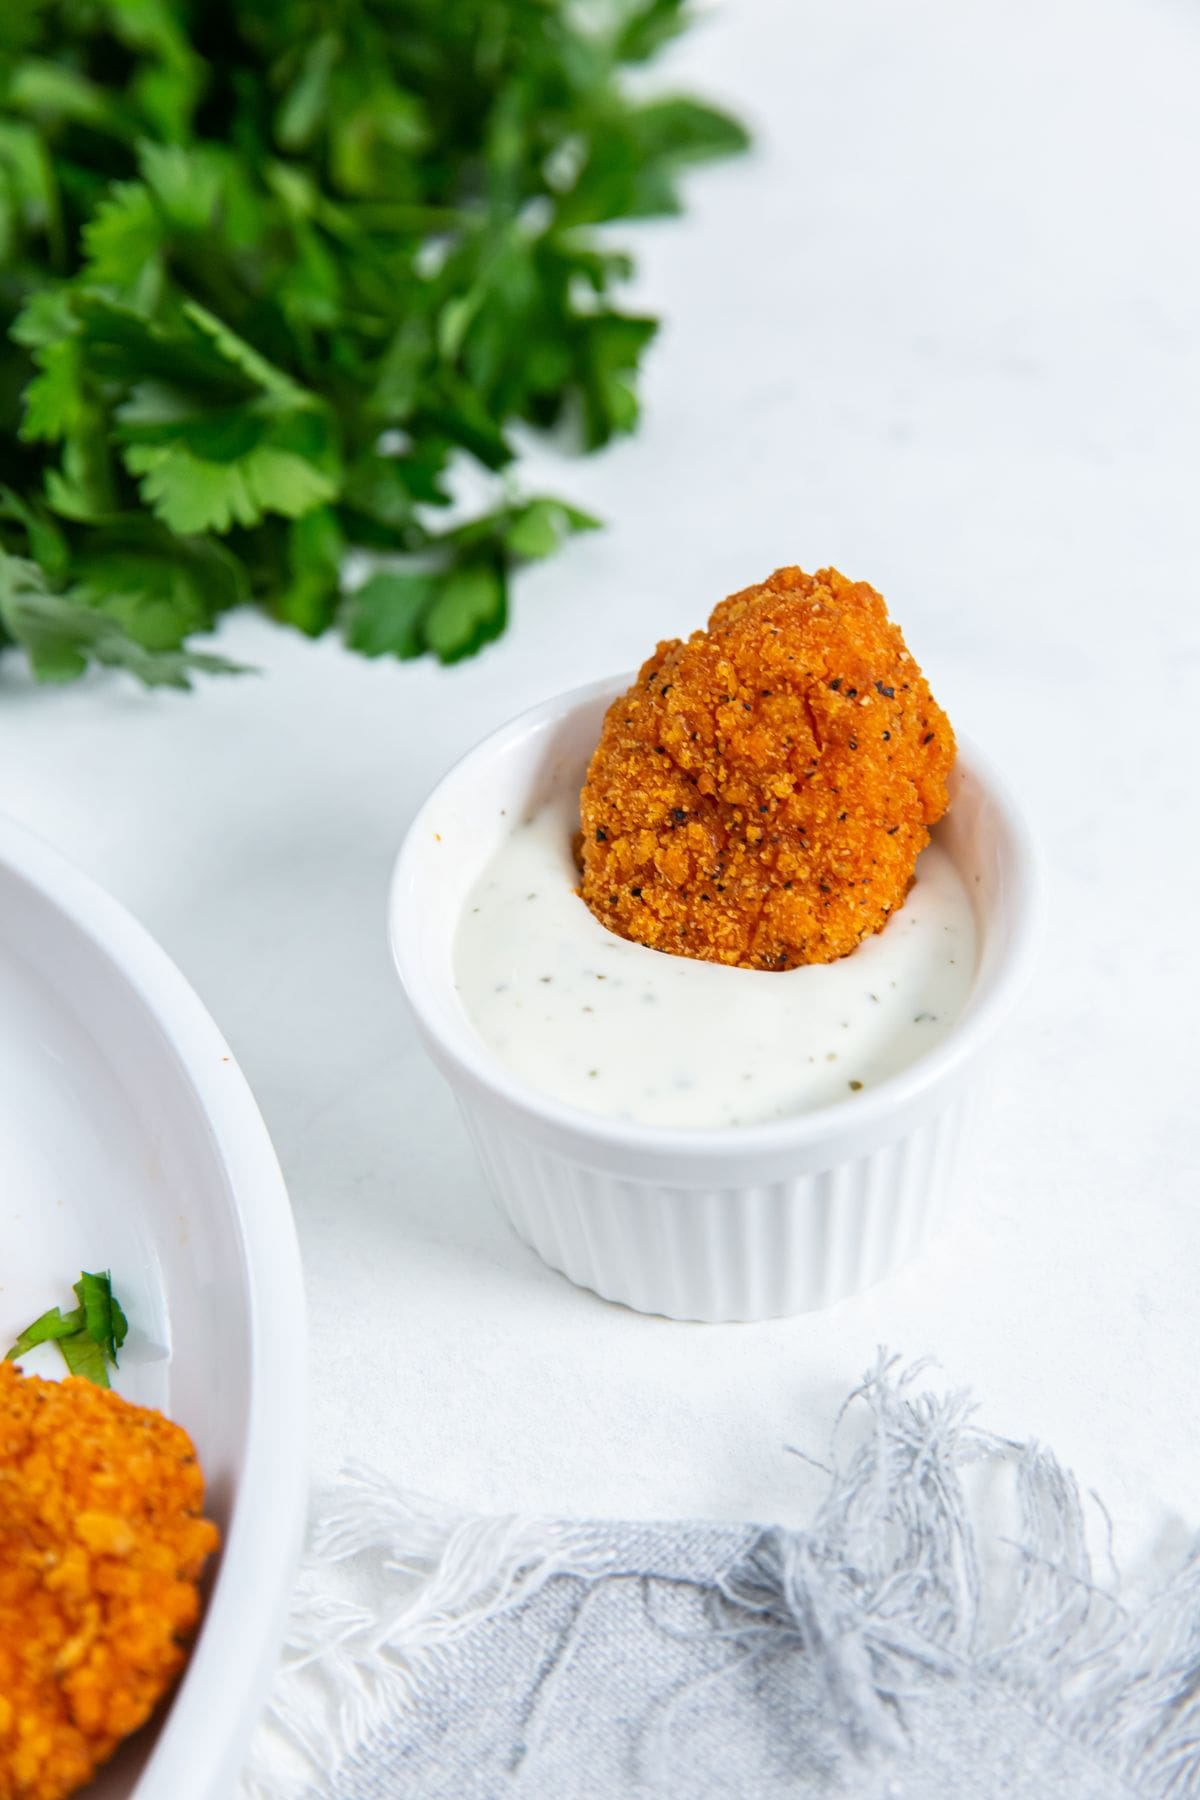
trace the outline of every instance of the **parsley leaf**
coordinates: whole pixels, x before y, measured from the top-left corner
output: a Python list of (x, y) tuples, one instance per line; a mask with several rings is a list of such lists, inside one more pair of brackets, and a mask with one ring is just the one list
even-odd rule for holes
[(41, 1343), (56, 1341), (71, 1374), (81, 1376), (104, 1388), (109, 1387), (108, 1367), (118, 1365), (118, 1353), (127, 1337), (128, 1324), (123, 1310), (113, 1294), (110, 1273), (97, 1274), (84, 1271), (73, 1287), (79, 1305), (64, 1315), (58, 1308), (51, 1309), (27, 1326), (7, 1352), (5, 1360), (15, 1360)]
[[(689, 0), (281, 0), (261, 8), (224, 0), (93, 0), (20, 3), (0, 35), (0, 648), (24, 653), (39, 680), (67, 682), (97, 663), (173, 687), (232, 665), (190, 648), (230, 608), (250, 601), (311, 635), (333, 627), (366, 656), (469, 656), (505, 628), (513, 572), (598, 523), (563, 499), (521, 494), (522, 445), (533, 427), (592, 451), (638, 425), (638, 374), (659, 322), (620, 305), (633, 260), (611, 240), (618, 221), (678, 213), (688, 171), (746, 146), (740, 124), (697, 98), (649, 93), (641, 66), (690, 24)], [(449, 530), (438, 521), (469, 470), (491, 495)], [(352, 549), (377, 555), (377, 572), (354, 592), (342, 586)]]
[[(122, 619), (108, 597), (84, 586), (57, 593), (50, 591), (42, 565), (0, 552), (0, 646), (7, 642), (23, 647), (38, 678), (47, 682), (68, 682), (83, 673), (89, 662), (128, 671), (147, 685), (187, 689), (194, 673), (233, 673), (237, 666), (220, 657), (172, 647), (156, 647)], [(126, 583), (117, 599), (123, 607), (137, 592)], [(178, 603), (168, 605), (173, 620)], [(165, 636), (173, 636), (169, 624)]]

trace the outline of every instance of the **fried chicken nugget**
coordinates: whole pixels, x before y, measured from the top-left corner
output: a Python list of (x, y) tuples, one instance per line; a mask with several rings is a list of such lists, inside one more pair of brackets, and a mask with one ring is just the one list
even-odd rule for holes
[(955, 756), (954, 734), (877, 591), (828, 567), (811, 576), (790, 566), (718, 604), (705, 631), (659, 645), (630, 690), (609, 708), (581, 796), (582, 897), (598, 919), (619, 935), (665, 952), (771, 971), (840, 958), (883, 925), (904, 900), (919, 852), (948, 803), (947, 777)]
[(219, 1539), (215, 1526), (200, 1516), (204, 1485), (191, 1441), (181, 1427), (84, 1380), (42, 1381), (0, 1361), (0, 1800), (59, 1800), (84, 1784), (127, 1734), (143, 1724), (184, 1661), (184, 1643), (199, 1617), (197, 1578)]

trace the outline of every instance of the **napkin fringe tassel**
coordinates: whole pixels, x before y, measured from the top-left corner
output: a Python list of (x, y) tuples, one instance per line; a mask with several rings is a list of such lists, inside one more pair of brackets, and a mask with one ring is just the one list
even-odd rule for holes
[(318, 1505), (287, 1628), (284, 1653), (261, 1721), (242, 1788), (246, 1800), (293, 1800), (333, 1773), (375, 1730), (410, 1704), (416, 1680), (440, 1656), (481, 1624), (526, 1602), (550, 1580), (563, 1574), (593, 1579), (611, 1567), (612, 1558), (598, 1533), (587, 1526), (534, 1518), (465, 1515), (417, 1493), (398, 1490), (374, 1470), (355, 1464), (348, 1467), (334, 1490)]
[[(1170, 1580), (1127, 1601), (1111, 1551), (1111, 1520), (1096, 1494), (1091, 1533), (1076, 1480), (1045, 1447), (995, 1435), (975, 1425), (970, 1394), (913, 1392), (927, 1362), (900, 1369), (900, 1360), (880, 1350), (876, 1363), (844, 1403), (835, 1430), (829, 1492), (808, 1530), (767, 1529), (718, 1586), (727, 1629), (748, 1655), (793, 1647), (812, 1661), (848, 1744), (863, 1753), (901, 1751), (907, 1741), (905, 1701), (940, 1680), (998, 1689), (1124, 1782), (1140, 1800), (1179, 1800), (1200, 1795), (1200, 1541), (1194, 1541)], [(838, 1430), (854, 1402), (866, 1403), (870, 1427), (844, 1464), (837, 1460)], [(1088, 1542), (1099, 1529), (1107, 1575), (1098, 1580)]]

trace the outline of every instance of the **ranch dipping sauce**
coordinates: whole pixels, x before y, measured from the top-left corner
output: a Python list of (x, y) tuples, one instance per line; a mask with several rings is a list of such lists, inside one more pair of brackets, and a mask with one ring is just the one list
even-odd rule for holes
[(516, 1077), (566, 1103), (617, 1119), (662, 1126), (711, 1128), (771, 1122), (856, 1096), (925, 1055), (950, 1031), (968, 997), (976, 971), (976, 930), (970, 896), (952, 860), (934, 841), (918, 858), (914, 888), (885, 927), (839, 961), (771, 972), (724, 966), (656, 951), (607, 931), (578, 896), (572, 841), (578, 826), (578, 793), (568, 790), (513, 830), (487, 864), (467, 898), (454, 945), (455, 982), (465, 1013), (484, 1044)]

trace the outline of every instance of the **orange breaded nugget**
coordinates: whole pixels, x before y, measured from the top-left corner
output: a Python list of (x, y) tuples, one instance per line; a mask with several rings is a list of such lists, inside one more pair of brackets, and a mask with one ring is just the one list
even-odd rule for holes
[(52, 1382), (24, 1376), (12, 1363), (0, 1362), (0, 1797), (4, 1800), (59, 1800), (84, 1784), (127, 1734), (143, 1724), (184, 1660), (184, 1644), (198, 1617), (197, 1579), (218, 1538), (216, 1527), (200, 1516), (204, 1486), (191, 1441), (179, 1425), (79, 1378)]
[(904, 900), (918, 855), (947, 805), (947, 778), (955, 753), (954, 735), (877, 591), (827, 568), (809, 576), (794, 566), (719, 603), (705, 631), (659, 645), (631, 688), (607, 713), (581, 796), (582, 896), (593, 913), (617, 934), (660, 950), (710, 961), (774, 970), (841, 957), (882, 926)]

